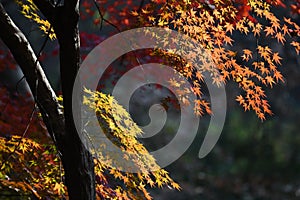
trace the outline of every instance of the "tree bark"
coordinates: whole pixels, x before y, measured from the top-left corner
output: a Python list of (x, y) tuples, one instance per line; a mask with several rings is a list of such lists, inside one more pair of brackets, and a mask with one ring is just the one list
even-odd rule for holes
[[(69, 196), (75, 199), (85, 199), (90, 200), (95, 199), (95, 182), (94, 165), (92, 156), (82, 143), (78, 134), (82, 134), (82, 131), (78, 133), (75, 126), (73, 116), (80, 117), (80, 113), (73, 113), (72, 106), (73, 101), (72, 97), (73, 87), (78, 70), (80, 66), (80, 44), (78, 26), (79, 15), (78, 6), (79, 2), (75, 1), (68, 4), (65, 0), (65, 5), (57, 11), (52, 23), (60, 46), (60, 70), (62, 87), (65, 122), (66, 136), (66, 142), (64, 148), (65, 151), (63, 156), (64, 166), (66, 173), (66, 184), (68, 187)], [(76, 99), (75, 104), (76, 102), (78, 108), (80, 105), (81, 99)]]
[(80, 65), (79, 36), (78, 28), (79, 12), (79, 1), (75, 0), (66, 0), (63, 6), (55, 8), (49, 3), (43, 0), (37, 0), (36, 3), (39, 8), (50, 21), (52, 23), (60, 45), (60, 65), (64, 111), (64, 115), (60, 112), (55, 95), (41, 67), (39, 62), (36, 62), (36, 57), (31, 47), (23, 33), (14, 24), (0, 3), (0, 24), (1, 28), (0, 35), (1, 38), (11, 51), (18, 64), (19, 64), (24, 74), (37, 103), (42, 113), (44, 121), (50, 134), (53, 135), (53, 139), (60, 152), (63, 165), (65, 172), (65, 183), (68, 189), (68, 193), (69, 199), (87, 200), (91, 200), (95, 199), (95, 184), (94, 165), (92, 156), (82, 143), (75, 127), (72, 110), (72, 91), (75, 78)]

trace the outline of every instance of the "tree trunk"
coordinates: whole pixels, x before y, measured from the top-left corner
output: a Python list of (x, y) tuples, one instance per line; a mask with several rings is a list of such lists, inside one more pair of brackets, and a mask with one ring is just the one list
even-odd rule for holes
[[(78, 24), (79, 15), (77, 9), (69, 9), (66, 8), (59, 10), (54, 21), (53, 26), (59, 42), (60, 48), (60, 68), (62, 88), (65, 122), (66, 135), (64, 144), (63, 163), (66, 174), (66, 185), (67, 185), (70, 198), (75, 199), (85, 199), (90, 200), (95, 199), (95, 182), (94, 165), (92, 156), (82, 143), (78, 134), (82, 134), (82, 132), (77, 132), (74, 122), (72, 108), (72, 93), (75, 80), (80, 64), (80, 46)], [(75, 103), (79, 106), (81, 99), (77, 99)], [(75, 117), (80, 117), (80, 113), (74, 113)]]

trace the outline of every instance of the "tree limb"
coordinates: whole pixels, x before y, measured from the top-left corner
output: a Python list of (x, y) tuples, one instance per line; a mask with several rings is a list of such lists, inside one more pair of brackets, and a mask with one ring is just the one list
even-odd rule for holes
[(14, 23), (5, 10), (0, 2), (0, 37), (10, 50), (15, 59), (19, 65), (24, 75), (32, 93), (39, 108), (42, 114), (45, 123), (50, 134), (55, 142), (59, 141), (58, 137), (59, 139), (65, 133), (64, 126), (64, 118), (63, 114), (60, 110), (59, 105), (57, 101), (56, 96), (40, 64), (37, 60), (36, 56), (31, 46), (28, 41), (24, 35), (20, 30)]

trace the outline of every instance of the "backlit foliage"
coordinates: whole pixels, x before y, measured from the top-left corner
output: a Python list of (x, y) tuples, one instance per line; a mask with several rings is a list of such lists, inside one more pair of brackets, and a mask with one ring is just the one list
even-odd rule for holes
[[(101, 155), (106, 150), (105, 146), (101, 145), (93, 151), (95, 158), (96, 190), (98, 198), (113, 199), (152, 199), (146, 188), (147, 187), (158, 187), (160, 188), (165, 186), (179, 190), (180, 186), (169, 177), (168, 172), (158, 166), (153, 158), (142, 144), (137, 140), (137, 136), (143, 133), (141, 130), (132, 120), (126, 110), (115, 101), (113, 97), (99, 92), (92, 92), (85, 89), (84, 104), (98, 115), (105, 131), (113, 142), (121, 148), (124, 153), (124, 160), (133, 160), (135, 165), (143, 171), (139, 173), (130, 173), (121, 171), (104, 164), (109, 160), (113, 162), (116, 158)], [(0, 186), (12, 189), (23, 194), (32, 194), (38, 198), (44, 197), (59, 198), (67, 196), (66, 188), (63, 182), (63, 170), (59, 158), (58, 153), (55, 149), (54, 145), (43, 145), (29, 139), (18, 136), (14, 136), (9, 138), (0, 137), (0, 155), (1, 161)], [(62, 101), (61, 96), (57, 100)], [(92, 124), (86, 124), (88, 127)], [(150, 172), (151, 169), (157, 169)], [(93, 137), (91, 141), (93, 144)]]
[[(218, 79), (216, 75), (214, 79), (217, 84), (221, 82), (225, 83), (231, 80), (237, 83), (239, 87), (243, 90), (242, 94), (237, 96), (236, 100), (242, 105), (245, 110), (254, 110), (257, 115), (261, 120), (265, 120), (266, 114), (271, 115), (272, 113), (264, 91), (266, 87), (271, 87), (280, 82), (284, 82), (284, 78), (278, 68), (281, 66), (281, 57), (279, 52), (273, 51), (272, 47), (260, 41), (266, 40), (271, 43), (274, 42), (284, 45), (288, 42), (294, 47), (298, 55), (299, 53), (299, 40), (300, 30), (299, 25), (292, 21), (292, 19), (285, 17), (281, 20), (272, 12), (271, 8), (275, 6), (286, 6), (280, 1), (243, 0), (231, 1), (218, 0), (212, 1), (191, 1), (187, 0), (177, 1), (160, 1), (154, 0), (147, 6), (140, 11), (132, 11), (132, 15), (135, 16), (141, 25), (165, 27), (172, 28), (197, 40), (211, 55), (213, 60), (221, 74)], [(234, 36), (237, 33), (250, 37), (255, 37), (257, 41), (256, 49), (244, 49), (240, 52), (233, 51), (231, 47), (235, 45)], [(202, 75), (198, 75), (193, 81), (193, 89), (201, 99), (202, 94), (200, 84)], [(182, 69), (182, 74), (189, 78), (196, 69), (192, 66), (188, 65)], [(195, 107), (202, 105), (207, 102), (203, 101), (201, 102), (196, 102)], [(237, 62), (240, 58), (243, 62)], [(210, 71), (209, 68), (203, 71)]]
[(19, 136), (14, 136), (5, 138), (0, 137), (0, 170), (1, 168), (0, 177), (0, 186), (2, 189), (7, 188), (19, 192), (23, 195), (32, 195), (39, 199), (46, 198), (56, 199), (65, 195), (66, 189), (63, 183), (63, 172), (61, 168), (59, 157), (53, 145), (42, 145), (30, 139)]
[[(283, 76), (278, 69), (281, 65), (281, 57), (278, 52), (273, 51), (271, 46), (259, 42), (265, 39), (271, 42), (275, 41), (280, 44), (284, 45), (288, 42), (295, 50), (299, 56), (300, 50), (300, 44), (298, 38), (300, 34), (300, 26), (290, 18), (286, 17), (280, 19), (272, 12), (272, 8), (281, 7), (286, 7), (282, 1), (278, 0), (270, 0), (266, 1), (258, 0), (240, 0), (230, 1), (220, 0), (198, 1), (182, 0), (178, 1), (172, 0), (153, 0), (140, 6), (132, 1), (111, 3), (108, 1), (100, 1), (101, 5), (105, 5), (111, 13), (118, 12), (118, 18), (112, 17), (109, 19), (114, 23), (118, 23), (129, 27), (136, 26), (150, 26), (167, 27), (185, 34), (197, 40), (206, 50), (210, 52), (221, 76), (217, 76), (215, 72), (213, 76), (215, 84), (225, 83), (231, 80), (237, 83), (243, 91), (236, 99), (245, 111), (250, 110), (254, 110), (257, 115), (261, 120), (265, 120), (266, 116), (272, 114), (269, 104), (264, 91), (266, 87), (271, 87), (280, 82), (284, 82)], [(207, 71), (211, 72), (211, 67), (209, 66), (193, 77), (193, 87), (190, 89), (200, 98), (195, 103), (195, 113), (199, 115), (206, 113), (210, 113), (209, 102), (201, 98), (202, 91), (201, 86), (203, 83), (203, 72)], [(25, 3), (19, 2), (24, 16), (36, 22), (46, 34), (50, 26), (49, 22), (40, 18), (34, 5), (31, 0), (27, 0)], [(248, 36), (255, 37), (258, 41), (255, 49), (243, 49), (242, 52), (235, 52), (231, 48), (235, 43), (233, 34), (238, 33)], [(96, 12), (91, 9), (92, 4), (85, 0), (83, 4), (84, 11), (83, 13), (84, 19), (95, 16)], [(189, 79), (195, 70), (192, 66), (188, 65), (178, 70)], [(289, 6), (292, 13), (298, 14), (299, 10), (299, 0)], [(104, 23), (96, 17), (93, 24), (98, 25)], [(122, 5), (125, 8), (121, 11), (114, 8)], [(55, 34), (51, 30), (50, 38), (55, 38)], [(242, 63), (237, 62), (238, 59), (243, 59)], [(121, 17), (123, 21), (117, 21)]]
[[(108, 184), (108, 180), (104, 176), (103, 171), (107, 171), (113, 177), (123, 183), (111, 188), (105, 188), (101, 184), (97, 186), (101, 194), (107, 194), (105, 198), (117, 197), (117, 199), (137, 199), (141, 198), (152, 199), (146, 189), (147, 185), (151, 187), (159, 187), (168, 186), (175, 189), (180, 189), (179, 185), (176, 183), (169, 177), (168, 172), (158, 166), (153, 158), (146, 149), (136, 138), (143, 133), (131, 118), (128, 112), (120, 105), (116, 101), (112, 96), (99, 92), (95, 92), (85, 89), (86, 94), (84, 97), (83, 103), (89, 107), (93, 112), (95, 110), (102, 128), (110, 140), (121, 149), (123, 153), (123, 157), (113, 158), (104, 154), (107, 148), (105, 144), (99, 145), (99, 141), (98, 141), (93, 153), (97, 156), (96, 174), (103, 183)], [(108, 166), (114, 165), (115, 160), (133, 161), (134, 163), (141, 172), (135, 174), (121, 171), (117, 169)], [(90, 143), (95, 144), (94, 138), (90, 138)], [(86, 126), (96, 126), (92, 124), (86, 124)], [(88, 133), (90, 136), (93, 135)]]
[(53, 28), (49, 22), (49, 21), (42, 18), (40, 13), (37, 11), (39, 11), (35, 4), (34, 4), (32, 0), (16, 0), (16, 2), (19, 6), (22, 14), (28, 19), (33, 21), (38, 25), (39, 29), (47, 35), (48, 35), (51, 40), (54, 40), (56, 37)]

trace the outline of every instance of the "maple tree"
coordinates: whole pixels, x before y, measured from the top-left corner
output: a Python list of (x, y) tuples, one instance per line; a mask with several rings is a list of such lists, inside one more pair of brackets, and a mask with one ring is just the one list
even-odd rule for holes
[[(211, 114), (209, 101), (203, 98), (203, 73), (209, 71), (216, 85), (232, 81), (238, 85), (242, 92), (235, 99), (246, 111), (253, 110), (262, 121), (272, 112), (265, 93), (266, 88), (272, 88), (275, 84), (285, 81), (279, 69), (282, 59), (279, 52), (274, 51), (264, 40), (275, 42), (281, 45), (290, 45), (300, 55), (300, 26), (290, 17), (277, 18), (273, 8), (289, 9), (294, 16), (300, 14), (300, 2), (296, 0), (287, 5), (282, 0), (244, 0), (228, 1), (222, 0), (194, 1), (186, 0), (118, 1), (82, 1), (80, 6), (77, 0), (63, 1), (27, 0), (15, 2), (24, 16), (38, 27), (47, 40), (58, 40), (59, 45), (60, 67), (63, 100), (56, 97), (41, 67), (41, 55), (43, 48), (37, 55), (33, 52), (27, 39), (13, 22), (0, 3), (0, 24), (3, 28), (0, 32), (0, 37), (9, 49), (11, 53), (1, 49), (2, 62), (0, 66), (0, 70), (16, 67), (12, 57), (22, 70), (31, 90), (34, 99), (33, 110), (25, 106), (27, 101), (9, 97), (7, 90), (1, 89), (1, 105), (4, 111), (29, 113), (29, 117), (9, 117), (1, 114), (0, 126), (2, 134), (21, 135), (1, 139), (1, 158), (2, 158), (0, 179), (2, 185), (19, 189), (26, 193), (32, 193), (39, 198), (45, 196), (56, 198), (67, 196), (71, 199), (128, 199), (151, 198), (146, 189), (146, 185), (159, 187), (166, 185), (179, 189), (179, 185), (170, 178), (165, 170), (148, 173), (134, 174), (122, 172), (105, 166), (91, 155), (81, 142), (73, 121), (72, 108), (72, 88), (80, 63), (80, 58), (84, 58), (87, 52), (80, 53), (80, 47), (90, 49), (104, 39), (98, 35), (78, 31), (79, 20), (86, 22), (90, 21), (101, 30), (103, 26), (113, 27), (113, 34), (131, 28), (147, 26), (171, 28), (196, 40), (211, 56), (213, 63), (205, 65), (201, 70), (197, 69), (174, 52), (156, 50), (127, 55), (128, 69), (132, 68), (137, 56), (142, 57), (148, 54), (148, 60), (170, 64), (181, 74), (191, 80), (192, 86), (185, 92), (194, 94), (199, 98), (194, 102), (186, 102), (186, 98), (181, 99), (182, 103), (194, 103), (196, 115)], [(130, 127), (118, 127), (111, 122), (113, 110), (107, 102), (113, 101), (111, 96), (86, 90), (85, 103), (97, 111), (104, 118), (101, 122), (107, 131), (126, 149), (134, 150), (137, 159), (142, 154), (148, 155), (147, 150), (135, 138), (141, 132), (132, 121)], [(238, 52), (232, 49), (239, 42), (235, 40), (235, 33), (256, 38), (257, 44), (254, 49), (245, 48)], [(30, 134), (30, 138), (38, 138), (31, 133), (42, 135), (48, 132), (56, 148), (45, 140), (35, 141), (23, 137)], [(120, 131), (127, 128), (133, 131), (133, 135), (129, 139)], [(174, 86), (180, 88), (180, 84), (173, 80), (169, 80)], [(146, 164), (155, 163), (150, 156)], [(117, 71), (110, 71), (107, 77), (111, 77)], [(126, 120), (125, 110), (120, 118)], [(138, 167), (145, 165), (137, 160)], [(200, 55), (191, 55), (195, 60)], [(42, 126), (42, 120), (46, 127), (47, 131)], [(27, 126), (29, 120), (33, 125)], [(40, 113), (40, 118), (34, 115)], [(41, 187), (41, 181), (45, 186)], [(16, 122), (19, 126), (15, 127)]]

